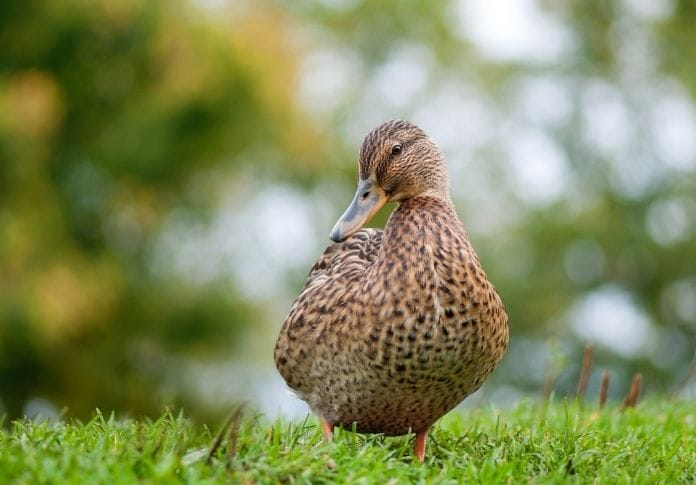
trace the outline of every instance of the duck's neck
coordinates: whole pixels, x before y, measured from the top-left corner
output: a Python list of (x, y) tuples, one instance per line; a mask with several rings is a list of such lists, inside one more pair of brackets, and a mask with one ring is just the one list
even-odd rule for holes
[(439, 192), (426, 192), (414, 197), (405, 200), (399, 204), (397, 211), (429, 210), (438, 210), (449, 213), (455, 214), (454, 206), (448, 193), (443, 193)]
[(427, 194), (423, 194), (403, 201), (391, 215), (385, 229), (383, 247), (388, 251), (390, 245), (398, 245), (402, 246), (419, 243), (425, 239), (432, 244), (440, 245), (445, 238), (466, 241), (466, 235), (463, 227), (456, 214), (452, 201), (447, 197), (435, 196)]
[(433, 293), (443, 282), (460, 281), (463, 268), (479, 268), (478, 259), (469, 242), (463, 226), (457, 216), (452, 202), (448, 199), (429, 196), (418, 196), (402, 202), (390, 217), (385, 229), (380, 249), (364, 280), (366, 285), (365, 296), (370, 301), (380, 301), (392, 297), (398, 301), (409, 288), (420, 288), (421, 296)]
[(389, 281), (390, 288), (386, 293), (370, 294), (370, 298), (388, 294), (398, 295), (407, 289), (408, 285), (418, 285), (423, 289), (433, 287), (443, 281), (449, 281), (456, 277), (455, 273), (471, 263), (478, 267), (478, 261), (452, 203), (449, 199), (424, 195), (420, 195), (402, 202), (392, 214), (386, 226), (378, 255), (365, 280), (368, 288), (383, 288), (383, 281)]

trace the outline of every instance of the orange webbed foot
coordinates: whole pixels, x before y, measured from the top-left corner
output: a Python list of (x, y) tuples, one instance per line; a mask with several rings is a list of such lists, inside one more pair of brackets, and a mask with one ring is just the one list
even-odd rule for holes
[(325, 441), (330, 442), (332, 439), (333, 429), (333, 425), (323, 418), (321, 418), (321, 422), (323, 431), (323, 434)]
[(417, 432), (414, 447), (414, 454), (417, 460), (421, 463), (423, 463), (425, 458), (426, 445), (427, 443), (428, 431)]

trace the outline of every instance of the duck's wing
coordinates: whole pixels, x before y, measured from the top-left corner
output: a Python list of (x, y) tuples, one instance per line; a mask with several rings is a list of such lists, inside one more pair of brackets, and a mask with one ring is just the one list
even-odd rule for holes
[(382, 229), (362, 229), (344, 241), (330, 245), (311, 268), (305, 286), (291, 308), (281, 330), (275, 349), (275, 361), (279, 371), (290, 387), (301, 394), (310, 392), (315, 385), (314, 364), (316, 359), (330, 358), (331, 347), (333, 340), (332, 335), (342, 332), (342, 328), (355, 313), (350, 308), (361, 300), (362, 288), (362, 277), (367, 269), (376, 260), (382, 241)]
[(316, 280), (324, 277), (343, 278), (349, 278), (356, 271), (364, 271), (376, 258), (382, 242), (383, 230), (370, 228), (360, 230), (344, 241), (330, 245), (315, 263), (309, 273), (307, 282), (304, 291)]

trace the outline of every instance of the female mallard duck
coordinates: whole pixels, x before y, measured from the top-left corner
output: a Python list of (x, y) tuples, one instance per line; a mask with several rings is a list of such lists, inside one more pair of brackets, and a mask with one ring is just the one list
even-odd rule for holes
[[(354, 427), (359, 432), (399, 435), (416, 432), (415, 456), (423, 462), (428, 428), (470, 394), (477, 390), (502, 358), (508, 342), (508, 318), (498, 293), (485, 275), (450, 199), (445, 158), (437, 146), (420, 128), (406, 121), (384, 122), (367, 135), (359, 152), (359, 180), (356, 195), (331, 232), (332, 243), (311, 269), (306, 285), (291, 308), (282, 328), (275, 349), (275, 363), (286, 382), (321, 418), (327, 440), (334, 426)], [(384, 230), (360, 228), (388, 201), (399, 202)]]

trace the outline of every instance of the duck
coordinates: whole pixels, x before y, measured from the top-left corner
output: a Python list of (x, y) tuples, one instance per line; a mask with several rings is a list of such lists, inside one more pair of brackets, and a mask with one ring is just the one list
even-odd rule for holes
[[(387, 436), (415, 434), (414, 455), (420, 463), (425, 459), (428, 432), (434, 423), (482, 386), (504, 356), (509, 340), (508, 316), (499, 294), (487, 277), (451, 200), (446, 159), (436, 143), (417, 125), (404, 120), (391, 120), (379, 125), (366, 135), (358, 153), (358, 184), (353, 200), (330, 232), (331, 243), (310, 269), (305, 285), (291, 307), (278, 336), (274, 352), (275, 365), (292, 392), (305, 401), (320, 420), (325, 438), (329, 441), (336, 426), (361, 433), (380, 433)], [(383, 230), (363, 227), (386, 202), (397, 202)]]

